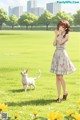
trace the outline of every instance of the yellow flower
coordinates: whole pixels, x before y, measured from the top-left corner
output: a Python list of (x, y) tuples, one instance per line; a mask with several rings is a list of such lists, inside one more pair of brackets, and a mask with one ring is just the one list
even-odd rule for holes
[(14, 117), (15, 119), (19, 118), (20, 115), (16, 113), (15, 113)]
[(8, 112), (8, 106), (4, 104), (0, 104), (0, 111), (6, 112), (7, 110)]
[(80, 104), (80, 100), (76, 102), (78, 103), (79, 104)]
[(61, 113), (57, 112), (51, 112), (50, 114), (49, 112), (48, 119), (49, 120), (61, 120), (63, 116)]
[(78, 113), (76, 113), (72, 115), (76, 120), (80, 120), (80, 114)]
[(38, 112), (36, 111), (34, 111), (33, 114), (35, 116), (37, 116)]
[(67, 115), (71, 116), (73, 112), (72, 110), (69, 110), (65, 113), (67, 113)]

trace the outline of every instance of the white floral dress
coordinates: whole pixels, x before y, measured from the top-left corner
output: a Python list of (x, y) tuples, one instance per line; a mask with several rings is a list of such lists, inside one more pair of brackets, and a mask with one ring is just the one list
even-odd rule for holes
[(56, 74), (60, 74), (61, 76), (61, 74), (63, 75), (66, 74), (64, 75), (69, 74), (75, 71), (76, 70), (69, 57), (65, 49), (66, 43), (66, 41), (64, 44), (60, 45), (58, 42), (58, 40), (59, 40), (63, 39), (63, 35), (59, 35), (56, 40), (57, 44), (56, 45), (56, 49), (54, 53), (51, 66), (51, 70), (50, 71)]

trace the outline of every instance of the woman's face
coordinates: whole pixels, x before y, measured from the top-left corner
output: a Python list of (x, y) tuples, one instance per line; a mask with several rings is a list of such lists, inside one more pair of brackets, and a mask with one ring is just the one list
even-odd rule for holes
[(61, 33), (65, 32), (66, 28), (65, 30), (64, 26), (59, 26), (59, 31), (63, 32)]

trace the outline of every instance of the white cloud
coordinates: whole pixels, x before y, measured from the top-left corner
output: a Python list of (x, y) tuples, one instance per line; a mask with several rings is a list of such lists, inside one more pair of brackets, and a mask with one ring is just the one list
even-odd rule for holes
[(0, 3), (0, 8), (3, 8), (5, 11), (7, 8), (6, 4), (5, 4), (1, 2)]
[(28, 0), (0, 0), (0, 8), (2, 8), (6, 10), (8, 13), (8, 7), (11, 6), (12, 7), (19, 6), (19, 5), (24, 7), (25, 10), (23, 11), (26, 11), (27, 1)]
[(0, 8), (3, 8), (4, 6), (4, 4), (0, 2)]
[(26, 0), (7, 0), (8, 5), (11, 6), (16, 6), (20, 5), (24, 6), (25, 4), (26, 2), (27, 4)]
[[(24, 7), (24, 11), (28, 10), (27, 9), (27, 1), (29, 0), (0, 0), (0, 8), (2, 8), (6, 10), (7, 11), (8, 11), (8, 7), (11, 6), (13, 7), (21, 5)], [(64, 4), (66, 5), (62, 5), (62, 10), (73, 13), (77, 10), (80, 9), (80, 4), (73, 5), (69, 4)], [(54, 2), (58, 0), (38, 0), (37, 0), (37, 4), (38, 6), (46, 8), (46, 3), (53, 2)], [(62, 0), (63, 2), (64, 1), (66, 0)], [(61, 0), (59, 0), (58, 1), (60, 1), (61, 1)], [(79, 0), (74, 0), (77, 1)], [(71, 1), (73, 0), (69, 0)]]
[(7, 5), (11, 6), (12, 4), (12, 7), (15, 3), (15, 1), (13, 0), (7, 0)]

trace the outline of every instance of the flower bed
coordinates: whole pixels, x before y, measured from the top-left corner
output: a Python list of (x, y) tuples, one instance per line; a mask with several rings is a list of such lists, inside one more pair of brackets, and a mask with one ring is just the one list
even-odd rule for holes
[[(38, 114), (38, 112), (36, 112), (36, 111), (31, 114), (30, 115), (30, 120), (32, 119), (33, 120), (80, 120), (80, 109), (78, 109), (75, 113), (74, 110), (70, 109), (64, 114), (56, 111), (54, 111), (50, 112), (47, 116), (48, 117), (44, 117)], [(19, 117), (20, 115), (16, 113), (14, 114), (14, 118), (9, 117), (7, 111), (8, 113), (8, 106), (4, 104), (0, 104), (0, 120), (10, 120), (19, 119)], [(80, 104), (80, 101), (76, 102), (79, 104)]]

